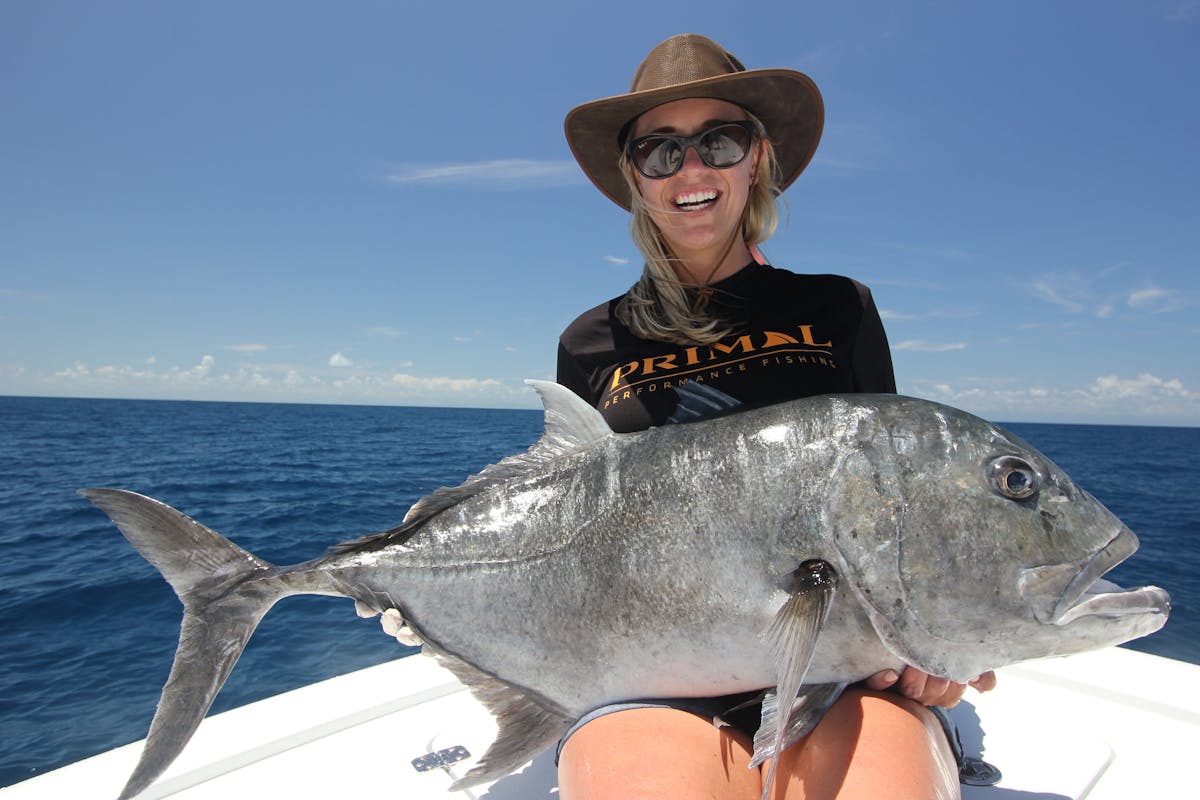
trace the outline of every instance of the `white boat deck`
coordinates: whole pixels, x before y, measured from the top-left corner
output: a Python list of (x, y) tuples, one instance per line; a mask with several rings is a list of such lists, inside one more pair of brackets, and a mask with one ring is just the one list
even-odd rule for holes
[[(460, 745), (476, 756), (483, 752), (495, 731), (490, 718), (451, 675), (427, 658), (409, 657), (318, 683), (208, 718), (168, 772), (139, 797), (190, 800), (283, 796), (294, 800), (352, 797), (361, 800), (380, 797), (431, 800), (539, 800), (557, 797), (553, 752), (544, 753), (519, 772), (491, 784), (452, 794), (446, 790), (452, 780), (467, 770), (474, 759), (420, 773), (411, 762), (430, 753)], [(984, 695), (971, 692), (954, 712), (968, 754), (981, 754), (1005, 776), (997, 787), (964, 788), (965, 800), (1129, 800), (1133, 798), (1200, 798), (1190, 761), (1200, 740), (1200, 666), (1116, 648), (1100, 652), (1009, 667), (1001, 672), (999, 689)], [(143, 743), (137, 742), (0, 790), (0, 800), (50, 800), (116, 797), (137, 760)]]

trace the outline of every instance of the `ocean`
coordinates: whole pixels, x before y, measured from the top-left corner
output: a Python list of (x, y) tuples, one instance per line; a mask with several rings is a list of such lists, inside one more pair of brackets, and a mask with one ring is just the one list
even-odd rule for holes
[[(104, 515), (75, 493), (78, 488), (105, 486), (133, 489), (167, 502), (275, 564), (289, 564), (313, 558), (333, 543), (396, 525), (413, 502), (439, 486), (456, 484), (480, 468), (530, 445), (543, 429), (541, 411), (0, 397), (0, 739), (0, 787), (144, 736), (172, 659), (181, 615), (171, 588), (129, 546)], [(1172, 619), (1162, 631), (1128, 646), (1200, 664), (1200, 429), (1014, 423), (1006, 426), (1048, 455), (1139, 534), (1143, 548), (1109, 576), (1122, 585), (1153, 583), (1170, 590), (1173, 600)], [(306, 597), (288, 599), (267, 615), (213, 707), (218, 711), (403, 655), (408, 649), (386, 639), (375, 621), (358, 621), (349, 599)]]

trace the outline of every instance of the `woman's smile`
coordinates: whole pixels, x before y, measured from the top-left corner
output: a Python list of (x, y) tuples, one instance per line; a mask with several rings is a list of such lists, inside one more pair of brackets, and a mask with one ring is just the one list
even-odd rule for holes
[(692, 212), (704, 210), (712, 206), (720, 195), (715, 189), (685, 192), (677, 195), (674, 201), (675, 206), (686, 212)]

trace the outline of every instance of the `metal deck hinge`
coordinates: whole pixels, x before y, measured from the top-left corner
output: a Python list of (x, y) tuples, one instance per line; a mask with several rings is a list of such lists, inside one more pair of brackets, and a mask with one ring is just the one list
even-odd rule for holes
[(425, 772), (435, 769), (444, 768), (471, 757), (469, 752), (464, 746), (453, 746), (413, 759), (411, 763), (417, 772)]

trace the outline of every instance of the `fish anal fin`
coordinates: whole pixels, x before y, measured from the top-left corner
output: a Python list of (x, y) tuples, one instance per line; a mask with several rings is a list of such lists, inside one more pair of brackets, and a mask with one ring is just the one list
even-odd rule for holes
[(496, 738), (473, 767), (450, 787), (452, 791), (499, 778), (513, 772), (556, 742), (566, 733), (573, 721), (567, 712), (536, 696), (522, 691), (426, 643), (426, 648), (432, 651), (441, 665), (453, 673), (471, 692), (474, 697), (494, 716), (497, 727)]
[[(789, 714), (774, 713), (772, 730), (761, 724), (757, 736), (764, 734), (770, 737), (770, 745), (763, 755), (773, 760), (763, 784), (763, 799), (769, 795), (773, 784), (777, 761), (774, 757), (784, 750), (791, 710), (791, 699), (798, 696), (835, 593), (838, 573), (825, 561), (811, 560), (803, 562), (791, 576), (790, 597), (776, 614), (767, 635), (775, 662), (777, 695), (789, 709)], [(762, 762), (756, 745), (755, 763)]]

